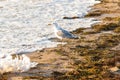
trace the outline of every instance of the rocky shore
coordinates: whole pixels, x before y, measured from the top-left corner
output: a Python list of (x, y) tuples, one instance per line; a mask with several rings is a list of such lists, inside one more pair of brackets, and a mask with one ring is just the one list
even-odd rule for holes
[(29, 54), (26, 55), (29, 56), (31, 60), (38, 63), (37, 67), (33, 68), (26, 72), (22, 73), (4, 73), (0, 78), (2, 80), (28, 80), (119, 80), (120, 78), (120, 0), (101, 0), (101, 3), (92, 6), (92, 10), (84, 17), (92, 17), (96, 19), (94, 20), (98, 20), (102, 22), (95, 24), (90, 28), (80, 28), (72, 32), (74, 34), (81, 37), (79, 38), (81, 39), (66, 39), (62, 41), (68, 43), (64, 45), (61, 45), (61, 44), (54, 48), (49, 48)]

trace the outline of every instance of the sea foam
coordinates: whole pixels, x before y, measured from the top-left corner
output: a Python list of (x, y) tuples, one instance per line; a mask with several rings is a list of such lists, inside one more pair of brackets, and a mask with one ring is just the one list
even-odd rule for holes
[(0, 56), (0, 72), (1, 74), (7, 72), (23, 72), (27, 71), (31, 68), (36, 66), (38, 64), (34, 62), (31, 62), (29, 58), (30, 57), (28, 57), (23, 54), (24, 55), (19, 55), (13, 54), (11, 55), (4, 55)]

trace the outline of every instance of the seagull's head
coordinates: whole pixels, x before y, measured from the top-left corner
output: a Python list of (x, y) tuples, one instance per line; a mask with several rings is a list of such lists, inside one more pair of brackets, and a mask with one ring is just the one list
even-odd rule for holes
[(54, 24), (56, 29), (61, 29), (61, 28), (56, 22), (52, 23)]
[(58, 24), (56, 22), (52, 23), (57, 27), (58, 27)]
[(55, 22), (52, 24), (57, 25), (59, 25)]

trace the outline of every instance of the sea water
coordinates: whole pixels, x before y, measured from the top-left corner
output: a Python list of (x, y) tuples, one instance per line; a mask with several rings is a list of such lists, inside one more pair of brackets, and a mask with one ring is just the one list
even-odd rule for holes
[[(54, 33), (53, 28), (54, 25), (52, 23), (56, 21), (60, 26), (69, 31), (71, 31), (81, 27), (90, 27), (91, 24), (95, 23), (92, 18), (83, 18), (84, 15), (90, 10), (90, 6), (95, 5), (93, 4), (98, 3), (98, 1), (90, 0), (1, 0), (0, 3), (0, 53), (9, 54), (14, 53), (18, 53), (22, 51), (32, 51), (39, 50), (43, 48), (50, 47), (55, 47), (58, 43), (48, 40), (49, 38), (54, 37), (55, 37)], [(75, 16), (82, 17), (78, 19), (70, 19), (72, 20), (63, 19), (63, 17), (73, 17)]]
[[(97, 22), (92, 19), (94, 18), (84, 18), (84, 14), (85, 16), (91, 8), (89, 7), (92, 6), (96, 3), (99, 3), (99, 1), (91, 0), (0, 0), (0, 55), (3, 54), (8, 54), (26, 52), (30, 52), (38, 50), (45, 48), (52, 47), (56, 47), (59, 42), (54, 42), (49, 40), (49, 38), (53, 38), (55, 37), (53, 29), (53, 22), (57, 22), (61, 27), (69, 31), (75, 30), (75, 29), (83, 27), (90, 27), (92, 23), (93, 24)], [(63, 17), (75, 17), (73, 16), (81, 17), (78, 19), (63, 19)], [(1, 60), (5, 60), (5, 61), (7, 60), (3, 59)]]

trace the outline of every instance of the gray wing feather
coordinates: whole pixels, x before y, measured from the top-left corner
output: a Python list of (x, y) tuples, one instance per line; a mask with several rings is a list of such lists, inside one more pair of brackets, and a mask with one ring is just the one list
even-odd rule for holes
[(76, 36), (75, 36), (69, 32), (63, 29), (62, 30), (64, 39), (65, 38), (76, 38)]

